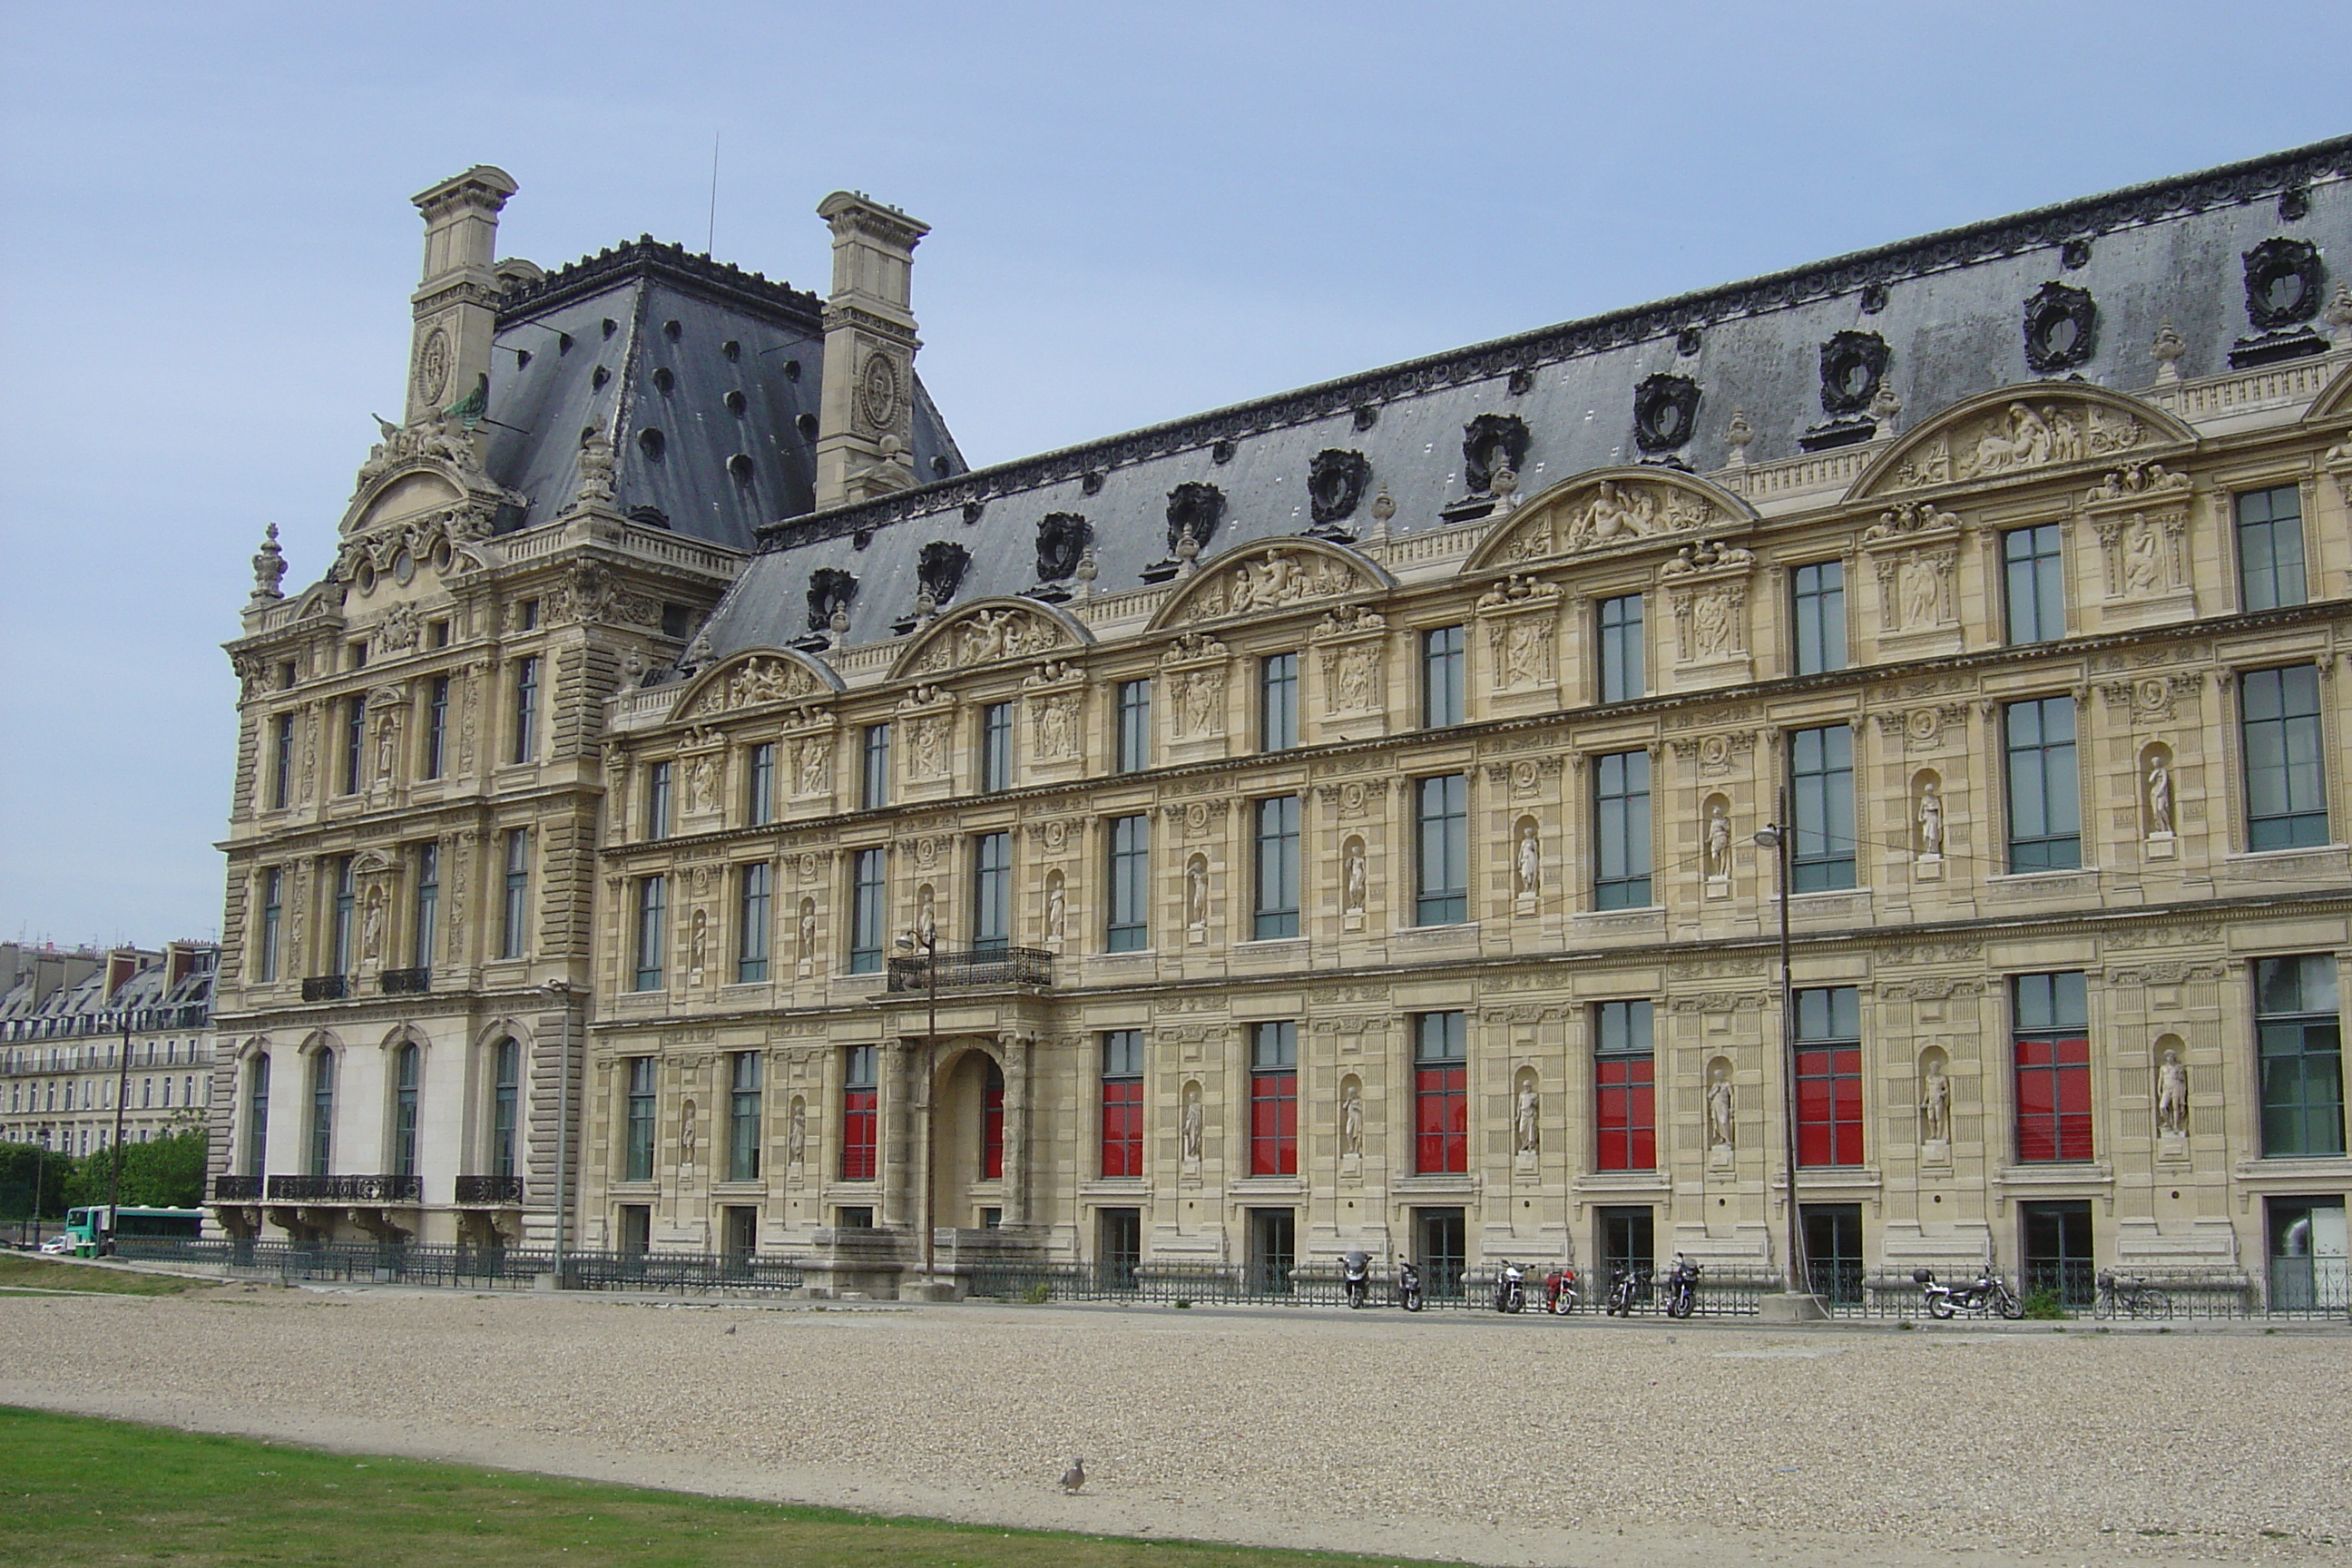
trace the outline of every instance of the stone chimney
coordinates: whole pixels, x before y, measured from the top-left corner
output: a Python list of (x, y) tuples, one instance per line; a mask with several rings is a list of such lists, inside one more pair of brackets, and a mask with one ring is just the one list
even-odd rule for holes
[(478, 165), (413, 197), (425, 220), (426, 230), (422, 281), (412, 297), (415, 325), (404, 425), (429, 422), (474, 393), (488, 372), (500, 280), (495, 269), (497, 223), (503, 205), (519, 187), (509, 175), (494, 166)]
[(815, 506), (821, 510), (865, 500), (914, 485), (911, 444), (913, 363), (919, 343), (909, 301), (912, 254), (929, 226), (856, 193), (836, 192), (824, 199), (816, 211), (833, 228), (833, 286), (824, 311), (826, 330), (815, 468)]

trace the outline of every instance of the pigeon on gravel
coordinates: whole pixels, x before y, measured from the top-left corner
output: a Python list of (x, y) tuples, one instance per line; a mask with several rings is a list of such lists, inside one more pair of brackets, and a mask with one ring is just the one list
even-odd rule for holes
[(1083, 1488), (1087, 1479), (1085, 1470), (1083, 1458), (1075, 1458), (1062, 1477), (1060, 1484), (1066, 1494), (1076, 1493)]

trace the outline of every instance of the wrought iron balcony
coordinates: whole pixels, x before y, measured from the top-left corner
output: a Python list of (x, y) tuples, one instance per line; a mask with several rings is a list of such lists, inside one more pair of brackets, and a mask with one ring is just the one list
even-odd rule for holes
[(256, 1175), (220, 1175), (213, 1179), (213, 1200), (218, 1203), (257, 1203), (263, 1195), (263, 1178)]
[(380, 977), (380, 991), (384, 995), (426, 994), (430, 988), (431, 970), (425, 967), (383, 971)]
[(307, 977), (302, 981), (302, 1000), (306, 1002), (335, 1001), (343, 1000), (349, 995), (350, 986), (348, 977), (341, 974)]
[(519, 1205), (523, 1199), (523, 1183), (520, 1176), (460, 1175), (456, 1178), (455, 1196), (457, 1204), (463, 1205)]
[(421, 1178), (415, 1175), (369, 1174), (338, 1174), (331, 1175), (271, 1175), (267, 1178), (267, 1198), (271, 1203), (342, 1204), (356, 1205), (415, 1204), (421, 1201)]
[(887, 993), (919, 993), (930, 984), (930, 967), (936, 963), (939, 989), (1011, 985), (1051, 987), (1053, 954), (1046, 951), (1014, 947), (998, 947), (970, 950), (940, 950), (935, 953), (892, 957), (887, 961)]

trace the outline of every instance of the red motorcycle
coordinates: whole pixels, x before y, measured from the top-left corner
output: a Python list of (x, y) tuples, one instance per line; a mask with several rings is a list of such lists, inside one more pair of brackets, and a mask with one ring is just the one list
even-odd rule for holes
[(1576, 1271), (1571, 1268), (1562, 1267), (1549, 1273), (1544, 1281), (1547, 1310), (1557, 1315), (1567, 1315), (1574, 1310), (1579, 1300), (1576, 1286)]

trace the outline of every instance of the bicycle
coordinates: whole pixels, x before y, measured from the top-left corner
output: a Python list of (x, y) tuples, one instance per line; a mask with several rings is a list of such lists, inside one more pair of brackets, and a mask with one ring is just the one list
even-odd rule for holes
[(2172, 1304), (2167, 1292), (2139, 1280), (2120, 1279), (2111, 1271), (2104, 1270), (2097, 1275), (2098, 1297), (2093, 1314), (2098, 1318), (2132, 1317), (2171, 1317)]

